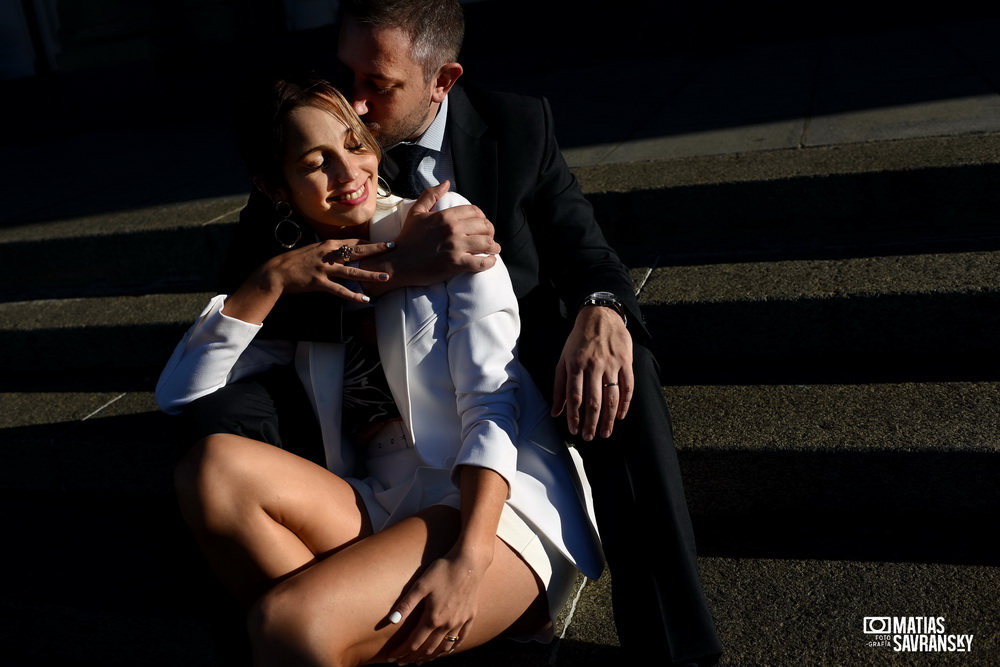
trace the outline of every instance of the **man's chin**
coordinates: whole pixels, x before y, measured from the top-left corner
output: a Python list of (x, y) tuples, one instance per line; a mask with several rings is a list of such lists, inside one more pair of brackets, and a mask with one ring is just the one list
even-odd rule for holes
[(370, 122), (364, 122), (366, 127), (380, 146), (385, 147), (387, 144), (380, 124), (374, 121)]

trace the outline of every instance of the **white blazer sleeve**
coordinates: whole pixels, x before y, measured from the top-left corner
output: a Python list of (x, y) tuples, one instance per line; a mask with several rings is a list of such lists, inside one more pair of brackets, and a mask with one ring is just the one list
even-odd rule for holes
[(185, 404), (216, 391), (231, 382), (264, 370), (274, 365), (290, 363), (294, 353), (294, 344), (286, 341), (253, 342), (261, 326), (226, 316), (221, 310), (227, 295), (216, 295), (209, 303), (178, 344), (159, 377), (155, 394), (157, 403), (161, 410), (170, 414), (178, 414)]
[[(471, 465), (493, 469), (511, 484), (517, 470), (518, 406), (516, 393), (520, 382), (515, 350), (520, 330), (518, 306), (505, 265), (499, 257), (493, 268), (477, 273), (464, 273), (448, 281), (448, 359), (462, 426), (462, 443), (455, 465)], [(468, 202), (450, 192), (442, 201), (445, 207)]]

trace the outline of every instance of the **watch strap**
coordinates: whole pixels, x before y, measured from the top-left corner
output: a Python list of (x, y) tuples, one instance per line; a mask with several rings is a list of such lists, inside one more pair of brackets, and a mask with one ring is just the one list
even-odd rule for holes
[(627, 313), (622, 303), (613, 293), (607, 292), (597, 292), (587, 296), (580, 308), (591, 306), (602, 306), (612, 308), (621, 316), (626, 327), (628, 323)]

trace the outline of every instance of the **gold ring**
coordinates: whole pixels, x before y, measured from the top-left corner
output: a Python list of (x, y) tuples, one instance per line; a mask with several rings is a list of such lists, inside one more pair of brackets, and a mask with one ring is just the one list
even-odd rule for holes
[(451, 642), (455, 642), (461, 639), (457, 636), (447, 636), (446, 635), (445, 640)]

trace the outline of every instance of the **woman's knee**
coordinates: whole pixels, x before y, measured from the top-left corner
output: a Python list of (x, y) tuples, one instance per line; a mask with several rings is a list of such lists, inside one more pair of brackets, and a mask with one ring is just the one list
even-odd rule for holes
[(194, 510), (203, 517), (232, 504), (233, 500), (241, 487), (245, 486), (248, 476), (253, 473), (247, 466), (246, 457), (242, 455), (240, 439), (228, 434), (216, 434), (205, 437), (194, 444), (178, 462), (174, 471), (174, 484), (179, 503), (187, 515)]
[(330, 590), (325, 590), (322, 599), (301, 587), (278, 584), (263, 595), (251, 606), (247, 618), (247, 629), (256, 663), (266, 665), (310, 664), (315, 665), (344, 665), (357, 663), (346, 656), (349, 652), (343, 644), (344, 637), (337, 632), (341, 626), (336, 617), (336, 603)]

